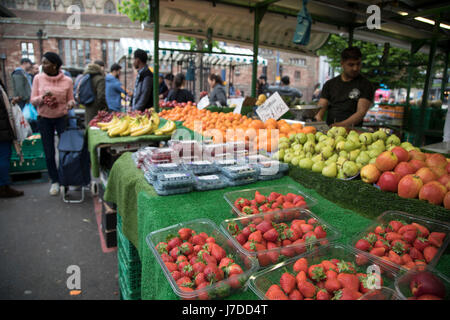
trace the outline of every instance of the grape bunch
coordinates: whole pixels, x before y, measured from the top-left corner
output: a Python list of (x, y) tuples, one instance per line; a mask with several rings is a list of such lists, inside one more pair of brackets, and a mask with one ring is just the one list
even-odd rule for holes
[(43, 104), (48, 106), (51, 109), (56, 109), (58, 105), (57, 101), (55, 96), (51, 95), (45, 95), (43, 99)]

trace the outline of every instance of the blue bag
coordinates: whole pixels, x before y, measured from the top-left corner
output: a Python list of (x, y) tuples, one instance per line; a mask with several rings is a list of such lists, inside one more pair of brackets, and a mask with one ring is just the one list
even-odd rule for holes
[(38, 114), (36, 108), (30, 103), (26, 103), (22, 111), (24, 117), (28, 122), (35, 121), (37, 120)]
[(84, 74), (84, 75), (77, 80), (76, 79), (75, 88), (75, 101), (79, 104), (85, 105), (90, 104), (94, 101), (96, 96), (93, 89), (91, 78), (90, 74)]
[(307, 10), (306, 6), (308, 2), (308, 0), (303, 0), (303, 5), (302, 10), (298, 13), (297, 20), (297, 26), (294, 35), (293, 41), (295, 44), (306, 45), (309, 43), (311, 30), (312, 20), (312, 19), (310, 15)]

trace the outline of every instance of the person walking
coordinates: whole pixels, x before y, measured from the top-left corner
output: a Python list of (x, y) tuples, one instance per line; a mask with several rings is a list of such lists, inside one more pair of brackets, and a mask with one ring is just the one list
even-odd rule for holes
[(185, 89), (184, 88), (185, 82), (185, 78), (184, 74), (180, 73), (175, 76), (174, 81), (174, 89), (170, 90), (166, 100), (170, 101), (174, 101), (174, 100), (180, 103), (187, 102), (192, 101), (190, 102), (194, 102), (194, 97), (191, 92)]
[(121, 70), (121, 66), (115, 62), (110, 69), (110, 73), (106, 75), (105, 80), (105, 92), (106, 100), (108, 107), (108, 111), (115, 111), (120, 112), (122, 107), (121, 104), (121, 93), (126, 94), (126, 91), (122, 87), (121, 83), (119, 79)]
[(12, 112), (11, 107), (6, 90), (1, 80), (0, 81), (0, 198), (10, 198), (24, 195), (24, 192), (15, 189), (10, 186), (11, 183), (9, 174), (11, 153), (12, 146), (15, 139), (14, 125), (12, 122)]
[(88, 64), (82, 76), (89, 74), (92, 87), (95, 98), (93, 102), (85, 105), (85, 126), (88, 127), (89, 122), (97, 115), (98, 111), (108, 109), (106, 100), (105, 95), (105, 76), (102, 67), (96, 63)]
[(139, 72), (136, 78), (132, 102), (132, 109), (135, 110), (143, 111), (153, 106), (153, 74), (150, 70), (147, 64), (148, 57), (146, 52), (141, 49), (137, 49), (134, 53), (133, 67)]
[(227, 98), (225, 86), (223, 85), (223, 81), (221, 77), (218, 75), (214, 74), (210, 74), (208, 78), (208, 82), (210, 86), (212, 89), (209, 99), (211, 107), (212, 106), (217, 106), (226, 107), (227, 105)]
[(73, 95), (73, 84), (71, 79), (63, 74), (61, 70), (62, 61), (58, 54), (51, 52), (47, 52), (43, 55), (42, 62), (42, 73), (36, 75), (33, 84), (31, 95), (31, 103), (38, 109), (38, 122), (46, 160), (47, 167), (51, 182), (50, 195), (54, 196), (59, 193), (59, 180), (55, 157), (55, 130), (59, 136), (65, 130), (66, 124), (66, 117), (68, 110), (74, 107), (75, 103)]
[(27, 58), (23, 58), (20, 62), (20, 66), (15, 69), (11, 74), (13, 89), (13, 98), (11, 102), (13, 104), (18, 104), (22, 110), (24, 107), (30, 100), (32, 82), (32, 78), (30, 74), (32, 67), (32, 61)]

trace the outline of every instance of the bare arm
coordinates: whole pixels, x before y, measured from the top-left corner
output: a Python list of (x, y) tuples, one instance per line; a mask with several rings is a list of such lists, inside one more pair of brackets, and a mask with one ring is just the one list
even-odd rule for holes
[(350, 127), (355, 125), (361, 122), (369, 109), (371, 107), (372, 103), (371, 101), (364, 98), (360, 98), (358, 101), (357, 110), (354, 114), (345, 120), (340, 122), (334, 123), (333, 126), (337, 126)]
[(328, 105), (328, 100), (324, 98), (320, 98), (318, 104), (319, 108), (320, 106), (321, 108), (317, 114), (316, 113), (315, 119), (318, 121), (324, 121), (323, 117), (326, 111), (327, 111)]

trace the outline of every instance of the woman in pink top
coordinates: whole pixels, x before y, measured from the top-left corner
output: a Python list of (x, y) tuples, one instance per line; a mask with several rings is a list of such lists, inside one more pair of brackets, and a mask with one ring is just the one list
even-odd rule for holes
[(42, 61), (42, 73), (35, 76), (32, 87), (31, 102), (37, 109), (39, 115), (38, 122), (45, 154), (47, 167), (52, 184), (50, 190), (50, 195), (57, 195), (59, 192), (59, 180), (55, 157), (54, 137), (55, 130), (59, 136), (65, 129), (68, 110), (75, 106), (73, 94), (73, 84), (72, 79), (64, 75), (60, 69), (62, 62), (61, 58), (56, 53), (48, 52), (44, 54)]

